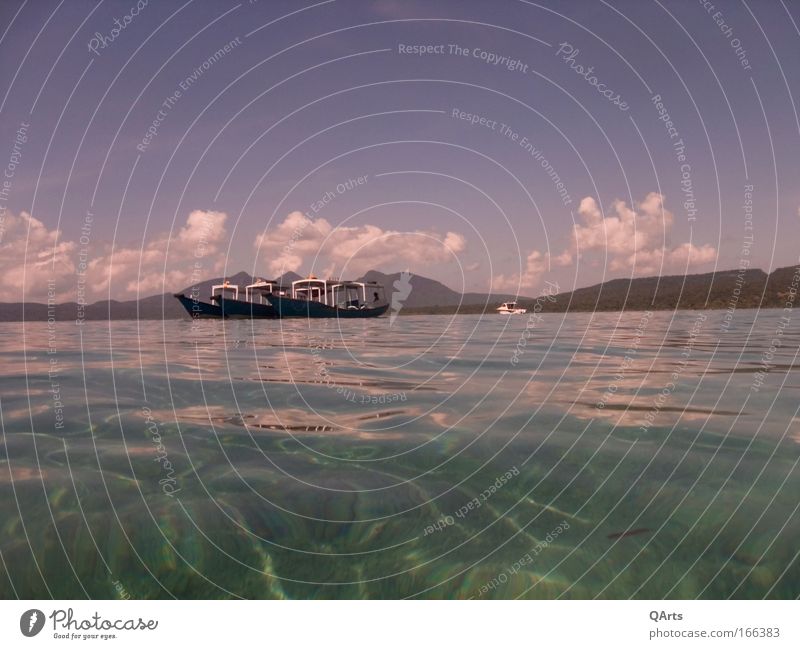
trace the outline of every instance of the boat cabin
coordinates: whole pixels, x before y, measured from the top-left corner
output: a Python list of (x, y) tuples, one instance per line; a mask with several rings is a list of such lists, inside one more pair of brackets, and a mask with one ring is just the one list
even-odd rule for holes
[(211, 297), (212, 301), (222, 299), (231, 299), (235, 300), (238, 299), (239, 287), (238, 285), (232, 285), (229, 281), (225, 280), (223, 284), (212, 286), (212, 290)]
[(349, 309), (358, 309), (378, 306), (386, 304), (386, 300), (383, 286), (373, 282), (355, 282), (336, 279), (323, 280), (314, 278), (292, 281), (292, 295), (294, 299), (319, 302), (328, 306)]
[(262, 280), (259, 280), (245, 287), (245, 301), (252, 303), (269, 305), (268, 296), (274, 292), (277, 292), (279, 287), (275, 282)]

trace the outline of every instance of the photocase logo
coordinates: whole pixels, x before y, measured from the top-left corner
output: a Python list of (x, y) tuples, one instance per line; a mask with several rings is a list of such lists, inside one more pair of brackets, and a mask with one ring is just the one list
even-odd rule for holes
[(391, 297), (390, 327), (393, 325), (396, 318), (403, 305), (403, 302), (409, 297), (412, 287), (410, 281), (411, 275), (409, 271), (405, 271), (400, 274), (400, 278), (393, 283), (394, 290)]
[(45, 616), (43, 612), (37, 609), (30, 609), (22, 614), (20, 621), (20, 629), (23, 635), (27, 637), (32, 637), (37, 635), (42, 629), (45, 623)]

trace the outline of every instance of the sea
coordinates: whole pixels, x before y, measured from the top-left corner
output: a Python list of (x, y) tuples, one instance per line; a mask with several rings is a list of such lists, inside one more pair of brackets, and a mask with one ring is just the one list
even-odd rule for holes
[(206, 598), (713, 599), (796, 598), (800, 593), (800, 363), (800, 321), (782, 310), (562, 314), (405, 316), (359, 320), (202, 320), (0, 323), (0, 596), (4, 598)]

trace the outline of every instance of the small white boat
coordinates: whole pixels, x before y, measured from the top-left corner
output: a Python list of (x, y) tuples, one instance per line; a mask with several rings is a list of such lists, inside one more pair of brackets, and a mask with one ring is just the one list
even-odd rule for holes
[(518, 308), (516, 302), (504, 302), (501, 306), (496, 309), (499, 314), (523, 314), (527, 313), (527, 309), (523, 308)]

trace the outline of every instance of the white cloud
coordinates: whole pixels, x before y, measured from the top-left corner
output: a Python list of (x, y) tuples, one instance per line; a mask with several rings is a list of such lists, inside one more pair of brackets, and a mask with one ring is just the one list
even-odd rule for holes
[[(57, 229), (50, 230), (40, 221), (26, 212), (15, 215), (4, 211), (0, 223), (0, 271), (4, 279), (0, 287), (0, 301), (46, 301), (49, 289), (55, 291), (57, 301), (71, 301), (76, 299), (79, 282), (85, 282), (85, 296), (89, 302), (109, 296), (113, 299), (125, 299), (179, 289), (190, 283), (195, 262), (201, 263), (202, 280), (222, 270), (224, 262), (218, 255), (226, 238), (225, 223), (226, 215), (220, 212), (196, 210), (189, 214), (185, 223), (172, 238), (168, 233), (160, 233), (142, 246), (112, 246), (92, 236), (82, 244), (80, 240), (64, 240)], [(87, 261), (86, 273), (79, 277), (81, 256)]]
[(500, 274), (493, 277), (492, 282), (492, 289), (496, 291), (504, 291), (517, 292), (521, 289), (530, 289), (537, 285), (542, 275), (554, 266), (566, 266), (571, 264), (573, 260), (571, 252), (567, 251), (557, 256), (552, 256), (548, 253), (543, 253), (534, 249), (527, 257), (525, 267), (521, 273), (511, 274)]
[(60, 240), (60, 233), (57, 229), (50, 230), (40, 221), (23, 210), (18, 216), (4, 210), (0, 224), (0, 270), (3, 280), (0, 284), (0, 301), (16, 301), (33, 300), (46, 301), (49, 286), (47, 282), (54, 282), (50, 285), (58, 293), (67, 285), (69, 276), (75, 274), (75, 265), (72, 253), (76, 247), (74, 242)]
[(356, 276), (370, 269), (396, 267), (418, 267), (453, 261), (466, 249), (466, 238), (455, 232), (440, 233), (420, 230), (410, 231), (385, 230), (375, 225), (345, 226), (334, 227), (324, 218), (313, 220), (299, 211), (291, 213), (276, 227), (258, 236), (255, 243), (260, 259), (266, 262), (270, 276), (277, 276), (289, 271), (312, 270), (319, 275), (341, 275)]
[(189, 214), (184, 226), (173, 237), (168, 233), (160, 233), (141, 247), (108, 247), (104, 254), (95, 257), (89, 264), (91, 287), (97, 295), (108, 295), (110, 290), (111, 298), (143, 296), (176, 290), (190, 284), (195, 263), (199, 263), (201, 270), (201, 280), (223, 270), (224, 262), (219, 256), (227, 236), (225, 225), (227, 216), (224, 212), (195, 210)]
[(658, 274), (667, 271), (682, 271), (689, 267), (702, 265), (714, 261), (718, 255), (716, 249), (708, 244), (700, 246), (687, 242), (671, 247), (667, 244), (674, 224), (674, 215), (664, 207), (664, 196), (651, 191), (633, 210), (622, 200), (615, 200), (605, 218), (594, 198), (586, 197), (581, 201), (578, 212), (583, 222), (573, 226), (573, 233), (575, 252), (579, 256), (592, 251), (604, 251), (608, 256), (608, 268), (612, 271), (622, 271), (636, 275)]
[[(578, 212), (582, 222), (573, 226), (571, 246), (558, 256), (534, 250), (528, 255), (522, 273), (496, 275), (491, 282), (494, 290), (516, 291), (535, 287), (543, 274), (555, 266), (563, 267), (571, 265), (576, 258), (598, 251), (606, 254), (608, 270), (633, 275), (652, 275), (669, 271), (682, 272), (688, 268), (713, 262), (717, 257), (716, 248), (706, 244), (700, 246), (687, 242), (671, 247), (667, 244), (674, 224), (674, 215), (664, 207), (664, 196), (651, 191), (633, 210), (622, 200), (615, 200), (605, 217), (593, 196), (581, 199)], [(590, 265), (597, 266), (597, 260), (589, 260)]]

